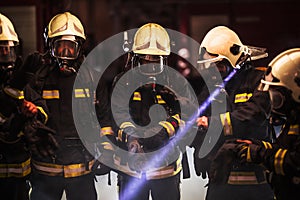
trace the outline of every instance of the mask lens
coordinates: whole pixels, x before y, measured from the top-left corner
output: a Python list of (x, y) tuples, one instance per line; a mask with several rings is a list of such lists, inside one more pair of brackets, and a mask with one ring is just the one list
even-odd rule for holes
[(57, 58), (66, 59), (75, 59), (78, 57), (79, 51), (79, 46), (77, 42), (76, 41), (68, 40), (55, 40), (53, 44), (52, 55)]
[(16, 58), (16, 54), (14, 46), (4, 45), (0, 45), (0, 63), (8, 63), (15, 62)]
[(163, 58), (162, 56), (150, 55), (139, 55), (139, 70), (141, 74), (149, 76), (154, 76), (159, 74), (163, 72), (164, 67), (163, 66)]

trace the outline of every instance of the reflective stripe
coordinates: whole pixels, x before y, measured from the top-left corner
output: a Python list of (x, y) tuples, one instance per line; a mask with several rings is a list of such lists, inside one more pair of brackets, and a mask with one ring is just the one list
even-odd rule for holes
[(83, 88), (85, 89), (75, 89), (75, 98), (89, 98), (90, 97), (89, 90), (88, 88)]
[(272, 145), (268, 142), (262, 141), (263, 145), (264, 145), (265, 149), (272, 149)]
[(162, 121), (158, 123), (160, 124), (159, 125), (163, 126), (167, 131), (170, 138), (174, 136), (175, 134), (175, 129), (171, 123), (166, 121)]
[(179, 125), (180, 125), (181, 121), (179, 114), (175, 114), (177, 115), (173, 115), (172, 118), (174, 118), (176, 120)]
[(274, 166), (275, 172), (276, 174), (285, 175), (284, 173), (283, 166), (283, 162), (285, 155), (287, 152), (287, 150), (285, 149), (280, 149), (276, 152), (274, 160)]
[(133, 100), (136, 101), (141, 101), (141, 96), (140, 92), (134, 92)]
[(232, 126), (231, 124), (230, 113), (228, 112), (221, 114), (220, 115), (221, 122), (223, 126), (223, 129), (224, 135), (233, 135)]
[(252, 93), (243, 93), (241, 94), (237, 94), (235, 95), (235, 99), (234, 103), (237, 103), (246, 102), (252, 97)]
[(113, 152), (114, 149), (111, 143), (107, 142), (102, 142), (101, 144), (105, 150), (112, 150)]
[(288, 135), (298, 135), (299, 133), (299, 125), (291, 125), (288, 132)]
[(43, 123), (46, 124), (48, 120), (48, 115), (47, 114), (42, 107), (38, 106), (37, 105), (37, 109), (44, 115), (45, 119)]
[(75, 177), (83, 175), (88, 174), (92, 171), (90, 170), (93, 165), (95, 161), (96, 160), (91, 160), (88, 164), (88, 170), (86, 169), (86, 165), (83, 163), (67, 165), (61, 165), (49, 163), (40, 162), (36, 161), (32, 161), (33, 166), (40, 172), (38, 173), (45, 174), (51, 176), (63, 176), (66, 178)]
[(137, 178), (141, 178), (143, 174), (144, 174), (147, 180), (150, 180), (159, 179), (171, 177), (177, 175), (182, 169), (181, 163), (181, 159), (180, 158), (176, 161), (176, 165), (175, 169), (173, 165), (171, 165), (164, 167), (158, 168), (154, 168), (151, 170), (145, 172), (141, 172), (139, 173), (130, 169), (127, 163), (125, 164), (127, 165), (121, 165), (121, 158), (117, 156), (114, 157), (114, 162), (116, 169), (125, 173), (129, 175)]
[(160, 104), (166, 104), (166, 102), (162, 99), (161, 95), (156, 95), (157, 103)]
[(13, 88), (6, 86), (8, 87), (4, 87), (4, 89), (3, 89), (5, 93), (13, 98), (18, 99), (24, 99), (24, 92), (17, 89)]
[(59, 90), (43, 90), (42, 97), (45, 99), (59, 99)]
[(126, 127), (131, 127), (135, 128), (135, 126), (130, 122), (123, 122), (120, 126), (120, 128), (118, 132), (118, 140), (122, 141), (123, 142), (127, 142), (127, 137), (128, 137), (126, 133), (124, 133), (123, 129), (128, 128)]
[(255, 172), (230, 172), (227, 183), (230, 184), (236, 185), (253, 184), (259, 184), (266, 183), (266, 181), (264, 181), (260, 183), (257, 180), (257, 178)]
[(131, 127), (135, 128), (136, 127), (132, 124), (134, 123), (128, 122), (123, 122), (120, 126), (121, 129), (128, 128), (126, 127)]
[(112, 129), (112, 127), (103, 127), (102, 129), (101, 127), (100, 137), (107, 135), (114, 135), (114, 133)]
[(24, 177), (31, 173), (31, 168), (30, 164), (31, 160), (29, 157), (29, 159), (22, 163), (8, 164), (0, 164), (0, 178), (17, 177)]

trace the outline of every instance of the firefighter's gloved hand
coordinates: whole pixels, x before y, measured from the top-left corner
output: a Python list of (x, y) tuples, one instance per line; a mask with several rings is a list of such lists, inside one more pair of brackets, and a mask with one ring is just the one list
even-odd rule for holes
[(20, 109), (22, 114), (26, 117), (28, 117), (28, 118), (36, 116), (36, 115), (38, 112), (37, 106), (31, 102), (29, 101), (23, 100), (23, 104), (22, 104)]
[(230, 139), (225, 142), (217, 152), (211, 164), (210, 170), (209, 173), (209, 183), (216, 183), (220, 184), (225, 183), (227, 182), (232, 165), (232, 163), (237, 157), (238, 152), (240, 148), (245, 144), (243, 143), (237, 142), (236, 139)]
[(166, 145), (169, 140), (169, 136), (167, 130), (163, 127), (159, 125), (160, 126), (155, 126), (146, 130), (144, 133), (145, 137), (143, 140), (143, 145), (148, 149), (155, 150), (160, 148)]
[(59, 145), (54, 136), (55, 132), (53, 129), (51, 129), (38, 120), (34, 118), (33, 120), (29, 120), (25, 123), (23, 132), (25, 137), (25, 139), (32, 153), (37, 156), (42, 157), (50, 156), (50, 157), (54, 155), (54, 151), (58, 148)]
[(202, 175), (200, 176), (204, 179), (208, 178), (207, 177), (207, 173), (208, 174), (210, 168), (211, 160), (210, 161), (207, 157), (201, 158), (199, 158), (197, 153), (194, 153), (194, 166), (197, 177), (198, 176)]
[(18, 90), (23, 90), (23, 89), (27, 83), (28, 83), (34, 79), (36, 71), (38, 70), (41, 65), (42, 65), (43, 61), (42, 55), (37, 52), (34, 53), (29, 55), (26, 59), (21, 67), (13, 73), (12, 78), (9, 82), (8, 84), (9, 86), (8, 87)]
[(146, 157), (145, 156), (144, 151), (138, 139), (134, 137), (129, 137), (128, 140), (128, 161), (129, 168), (134, 171), (140, 172), (144, 170), (145, 170)]
[(239, 140), (237, 141), (244, 144), (240, 147), (238, 154), (238, 156), (241, 162), (250, 162), (254, 163), (259, 164), (263, 162), (264, 156), (266, 153), (267, 149), (271, 149), (273, 148), (271, 144), (270, 143), (258, 140)]

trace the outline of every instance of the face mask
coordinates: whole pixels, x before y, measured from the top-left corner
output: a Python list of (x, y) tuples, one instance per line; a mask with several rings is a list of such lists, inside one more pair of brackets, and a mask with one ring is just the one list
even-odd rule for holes
[(293, 102), (294, 102), (291, 97), (291, 93), (286, 89), (282, 87), (270, 87), (269, 92), (272, 104), (272, 113), (274, 113), (280, 116), (286, 116), (289, 114), (292, 109), (294, 104)]

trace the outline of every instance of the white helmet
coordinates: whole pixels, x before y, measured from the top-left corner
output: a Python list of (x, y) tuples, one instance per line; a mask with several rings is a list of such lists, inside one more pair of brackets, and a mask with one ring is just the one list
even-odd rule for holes
[(268, 76), (267, 74), (266, 80), (262, 80), (261, 82), (266, 85), (282, 86), (288, 89), (292, 92), (292, 97), (296, 102), (300, 103), (300, 48), (294, 48), (285, 51), (276, 56), (269, 64), (271, 68), (271, 72)]
[(16, 43), (20, 42), (19, 41), (17, 33), (15, 31), (14, 27), (12, 23), (7, 17), (0, 13), (0, 41), (12, 41)]
[[(253, 60), (262, 58), (268, 56), (264, 48), (252, 47), (244, 45), (237, 34), (226, 26), (217, 26), (209, 31), (204, 38), (200, 46), (199, 51), (200, 58), (197, 63), (214, 62), (224, 59), (224, 58), (228, 60), (233, 68), (239, 68), (242, 63), (246, 61), (250, 56)], [(203, 56), (205, 52), (206, 52), (214, 56), (208, 59), (204, 59)]]
[(157, 55), (161, 55), (165, 56), (170, 55), (170, 40), (169, 36), (167, 32), (163, 27), (158, 24), (154, 23), (147, 23), (138, 29), (136, 33), (135, 33), (132, 51), (137, 54)]

